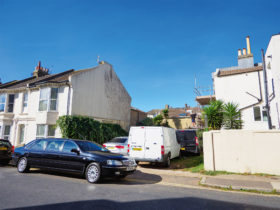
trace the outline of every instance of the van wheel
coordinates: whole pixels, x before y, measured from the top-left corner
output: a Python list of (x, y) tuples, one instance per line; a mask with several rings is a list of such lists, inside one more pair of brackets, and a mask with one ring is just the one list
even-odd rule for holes
[(196, 150), (195, 155), (198, 156), (200, 156), (200, 150), (198, 145), (196, 148)]
[(21, 157), (17, 164), (17, 169), (19, 173), (23, 173), (28, 172), (30, 168), (28, 164), (27, 158), (26, 157), (22, 157), (22, 159)]
[(101, 170), (99, 164), (97, 163), (92, 163), (88, 165), (86, 171), (85, 175), (88, 182), (91, 183), (97, 183), (100, 179), (101, 174)]
[(168, 154), (168, 156), (164, 164), (164, 165), (166, 168), (170, 167), (171, 162), (170, 158), (170, 154)]

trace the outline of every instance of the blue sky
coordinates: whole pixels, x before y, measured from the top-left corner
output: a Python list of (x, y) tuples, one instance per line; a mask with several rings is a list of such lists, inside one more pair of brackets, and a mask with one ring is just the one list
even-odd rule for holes
[(0, 0), (0, 75), (2, 82), (29, 77), (38, 61), (42, 60), (42, 66), (50, 68), (52, 73), (58, 73), (72, 68), (76, 70), (96, 66), (96, 59), (99, 54), (101, 59), (111, 63), (132, 98), (132, 105), (145, 111), (155, 108), (163, 108), (166, 103), (174, 107), (181, 107), (186, 103), (192, 106), (196, 105), (193, 89), (195, 75), (199, 85), (208, 87), (212, 85), (211, 74), (217, 68), (237, 65), (237, 50), (246, 46), (245, 37), (250, 34), (252, 51), (256, 62), (261, 62), (261, 48), (266, 48), (272, 34), (280, 33), (280, 1), (262, 0), (231, 1), (201, 0), (192, 1), (182, 0), (60, 0), (31, 0)]

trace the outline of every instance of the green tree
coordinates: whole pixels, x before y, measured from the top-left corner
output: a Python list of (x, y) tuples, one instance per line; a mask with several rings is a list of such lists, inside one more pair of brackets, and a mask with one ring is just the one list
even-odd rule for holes
[(160, 114), (158, 115), (157, 116), (153, 118), (153, 124), (157, 126), (160, 126), (162, 122), (163, 118), (164, 117)]
[(224, 104), (223, 109), (223, 126), (227, 129), (241, 129), (242, 127), (241, 113), (239, 109), (238, 110), (238, 105), (231, 102), (227, 102), (229, 103)]
[(205, 121), (207, 117), (208, 127), (211, 129), (218, 130), (222, 127), (223, 121), (223, 102), (220, 100), (216, 100), (218, 101), (213, 101), (207, 106), (203, 108), (203, 117)]
[(153, 120), (154, 119), (149, 118), (145, 118), (145, 119), (138, 123), (136, 124), (139, 126), (153, 126), (154, 125)]
[(168, 109), (164, 109), (163, 111), (162, 109), (162, 113), (165, 123), (164, 121), (163, 126), (168, 127), (169, 127), (168, 120), (169, 114), (169, 110)]

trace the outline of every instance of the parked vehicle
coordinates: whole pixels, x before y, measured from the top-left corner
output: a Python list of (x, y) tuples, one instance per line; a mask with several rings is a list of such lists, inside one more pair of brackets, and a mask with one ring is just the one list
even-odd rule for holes
[(116, 153), (127, 155), (128, 153), (128, 137), (117, 137), (115, 138), (114, 138), (108, 142), (107, 142), (102, 145), (107, 148), (106, 149), (110, 150), (111, 152)]
[(14, 148), (9, 141), (9, 140), (0, 139), (0, 163), (4, 164), (8, 164), (12, 158), (11, 157), (12, 151), (13, 153)]
[(181, 147), (181, 153), (184, 154), (189, 153), (187, 152), (193, 153), (197, 155), (201, 155), (200, 154), (199, 142), (196, 134), (196, 130), (192, 129), (187, 129), (189, 130), (177, 130), (176, 133), (177, 139), (179, 143), (180, 141)]
[(31, 168), (43, 168), (77, 173), (85, 175), (88, 182), (95, 183), (105, 176), (116, 176), (123, 177), (135, 171), (137, 165), (134, 159), (120, 154), (115, 154), (98, 144), (90, 141), (66, 139), (60, 139), (53, 138), (49, 139), (38, 139), (31, 142), (24, 146), (25, 147), (16, 148), (13, 155), (13, 161), (20, 173), (27, 172)]
[(155, 162), (164, 163), (165, 166), (168, 167), (170, 166), (170, 160), (179, 156), (180, 152), (180, 145), (177, 141), (175, 131), (175, 129), (171, 128), (164, 127), (144, 126), (140, 127), (135, 126), (130, 128), (128, 143), (129, 152), (129, 156), (134, 158), (136, 161)]

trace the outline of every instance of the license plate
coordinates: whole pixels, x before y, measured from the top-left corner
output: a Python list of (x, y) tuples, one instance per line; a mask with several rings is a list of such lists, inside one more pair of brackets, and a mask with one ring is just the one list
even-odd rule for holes
[(185, 148), (181, 148), (181, 150), (187, 150)]
[(137, 151), (142, 151), (142, 148), (132, 148), (132, 150)]
[(9, 150), (5, 147), (0, 147), (0, 150), (4, 151), (2, 150)]
[(128, 167), (127, 166), (126, 171), (131, 171), (135, 169), (135, 167), (131, 166), (132, 167)]
[(115, 149), (115, 147), (111, 147), (113, 146), (109, 147), (111, 146), (107, 147), (107, 149), (111, 150), (109, 149)]

